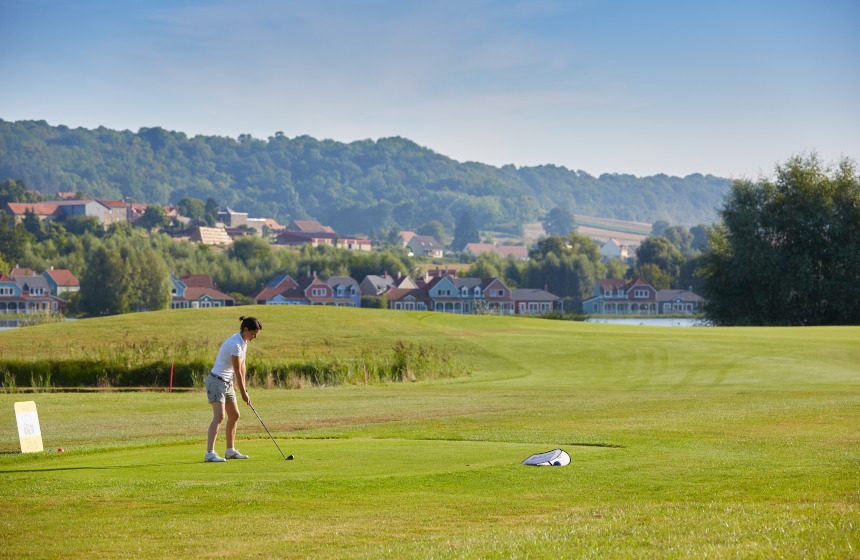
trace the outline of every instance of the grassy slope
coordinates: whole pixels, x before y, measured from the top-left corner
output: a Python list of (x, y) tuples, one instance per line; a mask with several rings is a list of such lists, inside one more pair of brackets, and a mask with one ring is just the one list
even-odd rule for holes
[[(261, 558), (314, 556), (331, 558), (746, 557), (856, 557), (860, 548), (860, 429), (859, 328), (776, 329), (658, 328), (568, 323), (529, 319), (304, 308), (253, 308), (265, 326), (250, 355), (287, 358), (333, 352), (348, 356), (401, 341), (448, 347), (474, 371), (469, 377), (427, 383), (254, 392), (256, 407), (286, 453), (296, 453), (297, 461), (285, 463), (252, 413), (243, 407), (239, 446), (253, 460), (215, 465), (201, 463), (204, 433), (210, 415), (202, 393), (143, 393), (0, 395), (0, 466), (0, 536), (4, 557), (89, 558), (247, 556)], [(59, 354), (147, 339), (167, 347), (201, 340), (208, 351), (237, 325), (239, 309), (154, 313), (24, 329), (0, 334), (2, 352)], [(46, 447), (65, 446), (70, 453), (18, 456), (12, 402), (37, 400)], [(568, 449), (574, 461), (566, 468), (528, 468), (519, 464), (526, 456), (556, 447)], [(221, 525), (214, 540), (207, 528), (214, 522)]]

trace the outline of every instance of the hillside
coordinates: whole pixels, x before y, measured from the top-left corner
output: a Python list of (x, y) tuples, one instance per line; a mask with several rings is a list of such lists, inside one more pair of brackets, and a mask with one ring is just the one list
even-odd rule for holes
[(696, 174), (682, 178), (659, 175), (640, 178), (630, 175), (605, 174), (598, 177), (552, 165), (518, 168), (512, 165), (497, 167), (474, 162), (458, 162), (400, 137), (344, 143), (304, 136), (289, 138), (279, 132), (263, 141), (243, 134), (237, 139), (214, 136), (194, 136), (157, 128), (143, 128), (137, 132), (52, 126), (43, 121), (0, 122), (0, 181), (9, 178), (23, 180), (28, 188), (47, 194), (82, 191), (95, 198), (117, 199), (126, 197), (147, 203), (174, 204), (184, 197), (213, 200), (256, 217), (272, 217), (283, 223), (291, 219), (315, 219), (334, 226), (343, 233), (367, 233), (387, 230), (396, 224), (407, 230), (437, 219), (451, 232), (459, 215), (468, 210), (480, 229), (521, 234), (525, 223), (538, 221), (549, 210), (558, 205), (579, 214), (650, 223), (660, 220), (683, 225), (711, 223), (730, 182), (726, 179)]

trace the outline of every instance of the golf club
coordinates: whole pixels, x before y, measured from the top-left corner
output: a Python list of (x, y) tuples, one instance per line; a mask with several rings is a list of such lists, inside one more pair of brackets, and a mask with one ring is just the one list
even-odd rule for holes
[(267, 432), (272, 440), (275, 444), (282, 456), (286, 460), (293, 460), (295, 455), (285, 456), (272, 435), (271, 434), (268, 429), (263, 422), (253, 405), (249, 402), (248, 404), (257, 417), (261, 424)]

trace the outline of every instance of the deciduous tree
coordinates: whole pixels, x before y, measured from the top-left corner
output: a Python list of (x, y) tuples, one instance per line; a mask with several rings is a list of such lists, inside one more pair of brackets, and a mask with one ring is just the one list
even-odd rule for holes
[(459, 219), (455, 228), (454, 237), (452, 244), (452, 248), (456, 251), (461, 251), (470, 243), (476, 243), (480, 242), (480, 234), (470, 213), (465, 211)]
[(763, 177), (756, 182), (745, 180), (735, 181), (720, 211), (721, 223), (710, 232), (710, 249), (702, 257), (703, 293), (707, 301), (706, 312), (710, 320), (723, 325), (807, 325), (860, 324), (860, 182), (854, 162), (846, 158), (830, 168), (825, 167), (815, 154), (809, 157), (797, 156), (776, 167), (775, 181)]

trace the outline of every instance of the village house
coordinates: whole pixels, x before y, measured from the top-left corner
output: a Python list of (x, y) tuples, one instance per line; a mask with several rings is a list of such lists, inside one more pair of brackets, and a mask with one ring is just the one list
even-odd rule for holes
[(625, 244), (615, 238), (610, 238), (600, 246), (599, 251), (601, 255), (601, 262), (605, 263), (610, 260), (614, 259), (618, 259), (631, 266), (636, 257), (635, 251)]
[(360, 291), (357, 283), (353, 278), (339, 277), (334, 277), (326, 281), (319, 278), (315, 272), (308, 271), (297, 279), (292, 278), (286, 274), (276, 276), (258, 292), (252, 296), (256, 303), (260, 305), (326, 305), (350, 307), (360, 307)]
[(376, 275), (367, 275), (360, 284), (360, 292), (362, 296), (378, 296), (394, 288), (403, 289), (416, 289), (418, 286), (410, 277), (401, 275), (393, 276), (386, 273), (382, 276)]
[(47, 270), (42, 273), (49, 285), (51, 295), (62, 299), (66, 299), (66, 294), (76, 293), (80, 291), (80, 285), (78, 279), (69, 270), (63, 269), (56, 269), (52, 266)]
[(218, 290), (213, 283), (210, 275), (183, 275), (177, 278), (172, 272), (170, 278), (172, 284), (170, 309), (204, 308), (213, 307), (223, 307), (235, 305), (235, 298)]
[(51, 294), (49, 283), (44, 276), (32, 274), (28, 275), (20, 274), (10, 276), (0, 273), (0, 314), (12, 314), (55, 313), (61, 310), (66, 301)]
[(406, 247), (412, 250), (412, 253), (417, 256), (443, 257), (444, 252), (443, 248), (435, 238), (431, 236), (414, 235), (408, 242)]
[(704, 299), (690, 290), (657, 290), (640, 277), (628, 282), (622, 279), (597, 279), (592, 296), (581, 303), (585, 314), (631, 315), (686, 314), (699, 314)]

